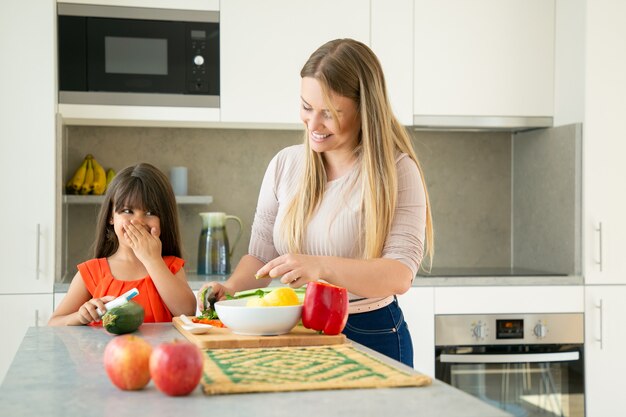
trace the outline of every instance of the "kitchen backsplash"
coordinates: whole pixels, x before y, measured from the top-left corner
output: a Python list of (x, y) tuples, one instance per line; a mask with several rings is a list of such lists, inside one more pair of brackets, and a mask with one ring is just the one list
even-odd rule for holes
[[(195, 273), (198, 239), (201, 228), (200, 211), (221, 211), (240, 217), (244, 224), (243, 237), (234, 250), (233, 265), (246, 253), (259, 189), (267, 165), (276, 152), (284, 147), (302, 142), (302, 131), (214, 129), (69, 126), (64, 133), (63, 143), (64, 155), (63, 169), (64, 181), (68, 179), (87, 153), (92, 153), (106, 169), (111, 167), (118, 171), (126, 166), (142, 161), (150, 162), (167, 173), (172, 166), (188, 166), (188, 195), (211, 195), (214, 203), (207, 205), (179, 205), (184, 256), (187, 260), (186, 269)], [(511, 146), (511, 134), (506, 132), (438, 132), (412, 131), (414, 144), (425, 173), (433, 209), (436, 243), (435, 267), (508, 267), (511, 262)], [(65, 256), (64, 262), (68, 280), (75, 272), (75, 265), (90, 257), (98, 206), (93, 205), (68, 205)]]
[(582, 245), (580, 227), (581, 223), (582, 141), (582, 124), (573, 124), (550, 129), (542, 129), (519, 133), (513, 136), (513, 256), (512, 263), (516, 267), (576, 275), (582, 274), (581, 255)]

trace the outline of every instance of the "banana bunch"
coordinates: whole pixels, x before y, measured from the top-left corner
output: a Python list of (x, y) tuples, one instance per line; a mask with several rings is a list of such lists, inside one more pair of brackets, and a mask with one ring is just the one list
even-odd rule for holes
[(66, 189), (68, 194), (75, 194), (88, 195), (86, 194), (103, 195), (110, 182), (115, 175), (115, 170), (109, 169), (107, 173), (104, 169), (91, 154), (88, 154), (67, 184)]

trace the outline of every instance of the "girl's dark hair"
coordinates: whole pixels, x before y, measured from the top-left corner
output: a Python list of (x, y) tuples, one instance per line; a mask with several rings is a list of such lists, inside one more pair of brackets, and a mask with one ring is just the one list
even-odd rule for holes
[(114, 228), (110, 221), (113, 217), (113, 211), (126, 206), (150, 211), (159, 217), (161, 227), (162, 256), (171, 256), (182, 257), (176, 200), (169, 179), (158, 169), (149, 163), (139, 163), (139, 164), (125, 168), (116, 175), (107, 188), (104, 201), (98, 215), (96, 227), (96, 236), (94, 244), (94, 258), (101, 258), (110, 256), (117, 251), (119, 244)]

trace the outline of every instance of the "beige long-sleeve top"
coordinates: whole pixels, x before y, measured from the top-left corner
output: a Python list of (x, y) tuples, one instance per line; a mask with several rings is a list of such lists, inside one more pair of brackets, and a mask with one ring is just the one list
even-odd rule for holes
[[(361, 186), (358, 163), (349, 173), (327, 183), (326, 190), (320, 205), (309, 223), (304, 238), (303, 253), (308, 255), (359, 258), (364, 240), (362, 221)], [(305, 159), (305, 145), (295, 145), (281, 150), (269, 163), (262, 183), (252, 229), (249, 253), (265, 263), (289, 251), (280, 235), (280, 225), (288, 205), (297, 189)], [(417, 165), (405, 154), (398, 154), (396, 161), (398, 177), (398, 192), (397, 205), (391, 229), (384, 245), (382, 257), (400, 261), (416, 274), (423, 256), (426, 216), (426, 206), (425, 191)], [(372, 310), (388, 304), (393, 298), (365, 298), (350, 293), (351, 313)]]

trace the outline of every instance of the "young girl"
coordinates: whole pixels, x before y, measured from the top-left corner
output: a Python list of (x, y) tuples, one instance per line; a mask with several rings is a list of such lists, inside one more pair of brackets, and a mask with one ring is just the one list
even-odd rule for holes
[(101, 320), (97, 310), (106, 311), (104, 304), (131, 289), (136, 287), (140, 294), (133, 299), (145, 309), (145, 322), (168, 322), (175, 316), (182, 314), (193, 315), (196, 307), (194, 295), (187, 282), (181, 257), (179, 228), (175, 198), (169, 181), (163, 173), (150, 164), (141, 163), (121, 170), (109, 185), (97, 221), (94, 259), (80, 264), (67, 293), (49, 321), (49, 325), (93, 325)]

